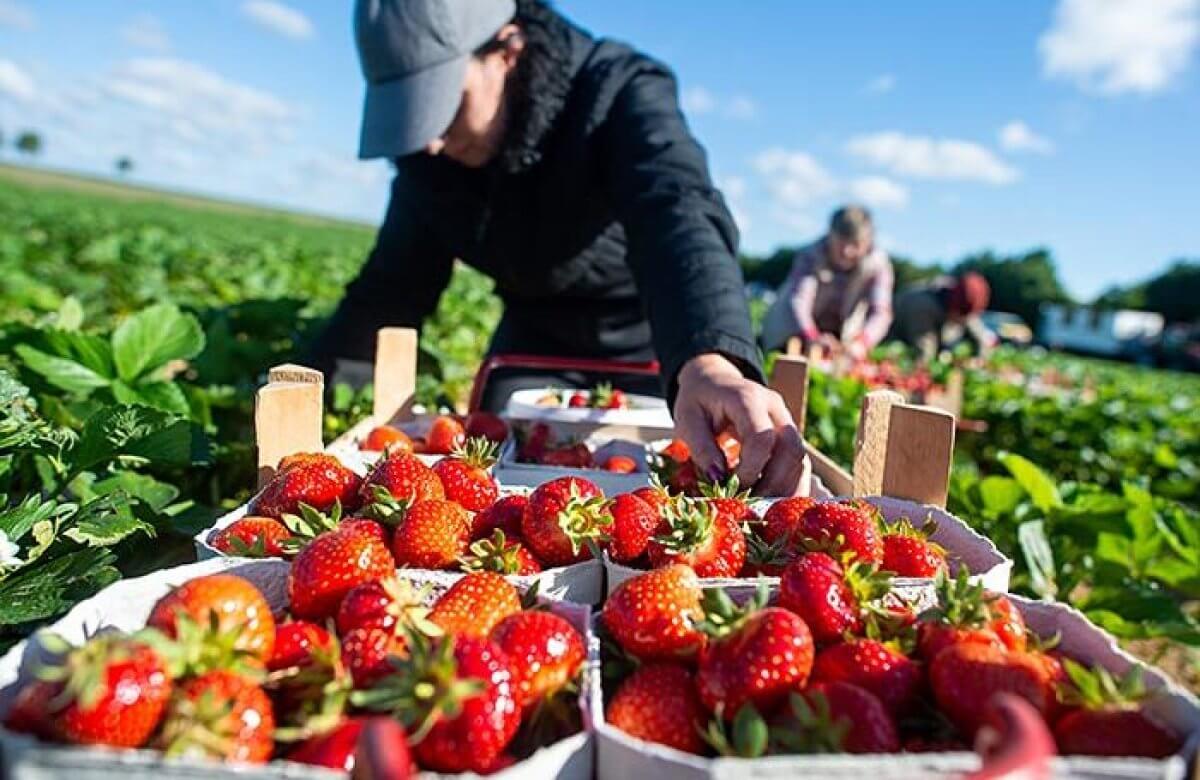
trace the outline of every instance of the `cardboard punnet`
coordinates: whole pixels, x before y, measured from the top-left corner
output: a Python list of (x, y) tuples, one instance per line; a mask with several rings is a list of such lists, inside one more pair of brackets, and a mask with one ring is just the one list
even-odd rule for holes
[[(874, 496), (863, 498), (879, 509), (885, 520), (890, 523), (907, 518), (919, 529), (931, 522), (937, 525), (931, 539), (949, 552), (952, 573), (964, 565), (973, 573), (971, 577), (992, 591), (1008, 592), (1013, 563), (1001, 553), (991, 540), (981, 535), (960, 519), (940, 507), (916, 503), (895, 498)], [(644, 572), (612, 561), (605, 555), (607, 590), (610, 594), (622, 582)], [(747, 582), (746, 579), (709, 579), (702, 580), (706, 585), (723, 586)], [(752, 502), (752, 508), (760, 517), (776, 499), (765, 499)], [(777, 583), (779, 578), (765, 577), (766, 582)]]
[[(629, 778), (653, 778), (657, 780), (695, 780), (811, 778), (952, 778), (979, 770), (983, 763), (978, 755), (970, 752), (916, 754), (775, 756), (758, 759), (704, 758), (637, 739), (601, 721), (597, 720), (597, 780), (625, 780)], [(1131, 758), (1057, 757), (1051, 761), (1050, 776), (1060, 778), (1139, 778), (1161, 780), (1184, 780), (1200, 746), (1200, 701), (1160, 671), (1130, 656), (1118, 647), (1115, 639), (1088, 621), (1085, 616), (1068, 606), (1009, 596), (1023, 615), (1029, 628), (1044, 636), (1060, 633), (1060, 649), (1088, 664), (1098, 664), (1119, 675), (1135, 664), (1143, 668), (1146, 686), (1163, 691), (1150, 707), (1154, 714), (1186, 739), (1182, 753), (1164, 760)], [(735, 599), (747, 592), (744, 585), (732, 591)]]
[(564, 392), (561, 388), (516, 390), (510, 397), (505, 408), (505, 416), (517, 420), (571, 423), (590, 425), (618, 425), (665, 429), (674, 427), (670, 412), (664, 399), (635, 394), (627, 394), (631, 408), (623, 409), (575, 408), (558, 405), (539, 404), (540, 399), (553, 392)]
[[(281, 780), (285, 778), (328, 780), (345, 774), (283, 761), (254, 766), (168, 759), (156, 751), (73, 747), (45, 743), (0, 728), (0, 774), (12, 780), (45, 780), (69, 776), (74, 780), (113, 780), (118, 777), (193, 778), (221, 777)], [(120, 581), (74, 607), (68, 614), (48, 628), (76, 644), (103, 628), (132, 631), (142, 628), (155, 602), (172, 587), (197, 577), (222, 572), (237, 574), (256, 585), (276, 611), (287, 605), (287, 563), (280, 560), (226, 559), (215, 559), (164, 570), (143, 577)], [(572, 622), (587, 637), (588, 657), (580, 701), (585, 730), (537, 751), (532, 756), (490, 777), (514, 780), (529, 778), (556, 778), (560, 780), (588, 780), (593, 777), (595, 748), (592, 724), (599, 717), (599, 642), (589, 631), (589, 607), (567, 602), (553, 602), (551, 608)], [(42, 650), (32, 638), (16, 645), (0, 661), (0, 720), (21, 683), (28, 680)], [(435, 593), (449, 584), (434, 582)], [(430, 581), (414, 575), (414, 581)]]

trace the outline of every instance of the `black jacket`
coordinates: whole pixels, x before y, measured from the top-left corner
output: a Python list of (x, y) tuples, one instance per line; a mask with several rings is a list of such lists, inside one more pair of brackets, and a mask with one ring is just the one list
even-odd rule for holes
[(737, 232), (728, 209), (709, 176), (704, 151), (691, 134), (679, 109), (674, 74), (665, 66), (620, 43), (593, 39), (572, 27), (571, 42), (573, 77), (563, 107), (540, 145), (541, 160), (521, 173), (503, 173), (498, 166), (470, 170), (448, 159), (420, 154), (398, 159), (387, 216), (366, 264), (351, 285), (315, 349), (315, 363), (328, 368), (337, 357), (370, 360), (378, 326), (418, 325), (433, 311), (458, 258), (492, 277), (507, 312), (492, 350), (525, 351), (586, 357), (631, 358), (659, 357), (666, 392), (674, 399), (674, 379), (681, 365), (695, 355), (716, 350), (733, 359), (747, 376), (762, 381), (736, 254)]

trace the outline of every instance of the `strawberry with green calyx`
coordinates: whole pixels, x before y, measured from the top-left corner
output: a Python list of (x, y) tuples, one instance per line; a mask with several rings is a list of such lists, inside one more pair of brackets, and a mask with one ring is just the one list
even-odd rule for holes
[(801, 517), (799, 531), (801, 542), (808, 550), (822, 550), (838, 556), (844, 553), (851, 553), (863, 562), (881, 564), (883, 557), (883, 544), (878, 510), (865, 502), (827, 502), (816, 503), (805, 511)]
[(189, 640), (211, 640), (218, 646), (228, 645), (229, 650), (245, 651), (263, 665), (272, 657), (276, 627), (270, 606), (260, 591), (246, 579), (235, 575), (220, 573), (192, 579), (174, 588), (156, 602), (146, 622), (147, 627), (157, 629), (170, 638), (178, 638), (182, 622), (188, 624)]
[(262, 688), (248, 678), (233, 672), (218, 670), (188, 679), (179, 684), (171, 698), (156, 745), (172, 758), (207, 758), (246, 763), (266, 763), (273, 751), (274, 714), (270, 700)]
[(140, 747), (148, 741), (160, 722), (172, 690), (172, 679), (167, 662), (155, 648), (137, 638), (114, 634), (99, 635), (88, 640), (80, 647), (73, 647), (59, 635), (44, 632), (37, 638), (45, 650), (59, 658), (58, 662), (38, 667), (33, 681), (23, 689), (13, 710), (34, 716), (29, 731), (73, 744), (97, 744), (118, 747)]
[(302, 550), (293, 561), (288, 573), (288, 591), (292, 614), (299, 618), (310, 620), (323, 620), (336, 614), (342, 598), (356, 585), (393, 574), (396, 565), (395, 560), (384, 542), (374, 537), (355, 530), (336, 530), (321, 534)]
[(722, 707), (709, 722), (703, 735), (704, 740), (722, 757), (759, 758), (766, 754), (768, 746), (769, 730), (766, 722), (756, 708), (749, 702), (738, 708), (728, 725)]
[(947, 571), (946, 551), (940, 546), (930, 540), (936, 529), (936, 523), (929, 521), (918, 530), (908, 519), (904, 518), (889, 525), (883, 539), (883, 558), (881, 568), (902, 577), (935, 577)]
[(403, 657), (408, 651), (402, 630), (396, 627), (386, 629), (375, 626), (363, 626), (341, 635), (340, 652), (354, 689), (368, 689), (381, 679), (394, 672), (393, 659)]
[[(1024, 631), (1015, 629), (1015, 621), (1021, 618), (1011, 616), (1011, 603), (993, 594), (987, 593), (982, 584), (970, 582), (970, 572), (964, 566), (953, 579), (943, 572), (934, 580), (937, 605), (921, 613), (918, 618), (918, 652), (923, 659), (930, 662), (949, 645), (964, 643), (976, 643), (991, 644), (1016, 650), (1024, 649)], [(997, 631), (998, 626), (1004, 628), (1008, 643), (1003, 639)]]
[(756, 523), (761, 520), (749, 506), (750, 490), (741, 488), (738, 477), (734, 475), (723, 481), (715, 482), (703, 481), (699, 483), (699, 489), (702, 499), (714, 507), (719, 515), (724, 516), (737, 523), (749, 522)]
[(591, 392), (587, 405), (595, 409), (623, 409), (628, 408), (628, 399), (623, 390), (614, 389), (611, 383), (599, 383)]
[(618, 563), (630, 563), (643, 555), (651, 538), (655, 533), (661, 521), (659, 512), (632, 492), (616, 496), (609, 502), (608, 510), (613, 520), (609, 530), (609, 539), (606, 546), (609, 556)]
[(514, 586), (501, 575), (494, 572), (476, 572), (467, 574), (458, 580), (438, 598), (428, 616), (429, 621), (447, 634), (475, 637), (486, 637), (496, 625), (509, 616), (522, 610), (521, 595)]
[(710, 502), (700, 499), (685, 499), (671, 502), (664, 509), (665, 530), (651, 539), (647, 546), (647, 553), (651, 565), (657, 567), (673, 563), (683, 563), (693, 568), (699, 577), (737, 577), (744, 565), (746, 556), (746, 542), (745, 535), (739, 522)]
[(429, 612), (427, 605), (432, 586), (415, 587), (409, 580), (398, 574), (392, 574), (381, 578), (362, 583), (349, 590), (339, 605), (336, 620), (338, 635), (344, 635), (357, 628), (372, 627), (391, 629), (399, 623), (407, 623), (421, 627)]
[(446, 498), (459, 504), (469, 511), (476, 512), (484, 510), (496, 502), (498, 491), (497, 484), (489, 471), (496, 462), (497, 445), (485, 438), (467, 438), (465, 443), (453, 450), (450, 456), (439, 461), (433, 467), (433, 471), (442, 483)]
[(940, 651), (929, 666), (929, 684), (938, 707), (963, 734), (970, 738), (987, 722), (987, 709), (984, 705), (999, 693), (1007, 693), (1024, 698), (1044, 719), (1053, 701), (1055, 693), (1045, 667), (1029, 653), (1009, 650), (1001, 646), (975, 642), (965, 642), (951, 645)]
[(868, 638), (854, 638), (844, 642), (830, 645), (819, 651), (813, 663), (812, 682), (844, 682), (859, 686), (877, 696), (887, 709), (898, 717), (910, 711), (917, 701), (923, 682), (922, 668), (902, 652), (895, 642), (885, 642)]
[(273, 700), (278, 728), (274, 733), (275, 740), (290, 742), (299, 741), (329, 730), (344, 718), (349, 702), (349, 694), (353, 686), (353, 679), (344, 662), (340, 647), (330, 634), (326, 633), (327, 641), (309, 646), (305, 649), (299, 646), (293, 656), (295, 663), (273, 669), (262, 685)]
[(502, 530), (509, 539), (520, 539), (521, 520), (528, 502), (528, 495), (508, 495), (500, 498), (488, 508), (474, 514), (472, 519), (471, 540), (477, 540), (491, 537), (494, 530)]
[(435, 569), (452, 569), (468, 549), (471, 520), (466, 510), (457, 503), (443, 500), (429, 500), (415, 503), (405, 511), (403, 522), (394, 531), (392, 543), (392, 552), (397, 566), (405, 567)]
[(604, 540), (613, 519), (607, 510), (607, 502), (602, 492), (594, 483), (581, 478), (568, 476), (554, 479), (542, 484), (532, 492), (522, 518), (521, 537), (537, 558), (547, 567), (561, 566), (582, 561), (595, 556), (597, 546)]
[(691, 672), (683, 666), (669, 663), (652, 663), (638, 668), (619, 687), (607, 706), (605, 719), (608, 723), (636, 738), (665, 745), (675, 749), (695, 754), (703, 754), (705, 745), (700, 735), (700, 729), (707, 716), (696, 692)]
[(561, 616), (544, 610), (526, 610), (511, 614), (499, 622), (490, 633), (490, 639), (502, 649), (509, 659), (513, 674), (515, 697), (519, 706), (528, 709), (553, 696), (576, 679), (586, 658), (584, 640), (579, 631)]
[(510, 662), (501, 649), (489, 640), (469, 637), (448, 637), (432, 640), (414, 632), (406, 637), (409, 653), (406, 658), (395, 660), (396, 672), (381, 680), (368, 690), (354, 692), (352, 700), (357, 706), (371, 711), (389, 712), (407, 727), (418, 763), (427, 770), (446, 772), (483, 772), (491, 768), (514, 737), (520, 722), (520, 710), (516, 702)]
[(257, 515), (279, 519), (285, 514), (296, 513), (300, 504), (304, 503), (322, 510), (329, 510), (336, 502), (350, 508), (357, 507), (361, 478), (334, 456), (322, 453), (303, 453), (286, 457), (280, 461), (275, 475), (255, 500), (253, 508)]
[(877, 697), (861, 687), (841, 682), (811, 684), (803, 693), (792, 693), (785, 708), (773, 720), (771, 726), (771, 744), (773, 753), (837, 753), (872, 754), (897, 752), (901, 747), (895, 720)]
[(637, 488), (630, 493), (639, 498), (653, 508), (661, 519), (663, 508), (674, 499), (667, 488), (656, 473), (651, 473), (649, 485)]
[(210, 542), (214, 548), (227, 555), (254, 558), (279, 557), (285, 554), (285, 544), (291, 539), (291, 534), (286, 526), (277, 519), (255, 516), (248, 516), (239, 519), (214, 534)]
[(1058, 688), (1058, 697), (1062, 704), (1074, 708), (1061, 716), (1054, 725), (1054, 736), (1061, 752), (1069, 755), (1132, 756), (1163, 758), (1180, 752), (1184, 740), (1169, 727), (1156, 720), (1144, 706), (1150, 695), (1144, 684), (1141, 667), (1135, 665), (1119, 680), (1102, 667), (1097, 666), (1090, 669), (1067, 658), (1062, 664), (1070, 682)]
[(891, 591), (892, 577), (872, 566), (855, 561), (844, 567), (826, 553), (812, 552), (801, 556), (785, 570), (780, 581), (778, 605), (797, 613), (810, 628), (817, 644), (827, 644), (842, 640), (845, 636), (861, 634), (867, 615), (884, 611), (877, 603)]
[(801, 519), (805, 511), (817, 503), (815, 499), (797, 496), (778, 499), (768, 507), (763, 516), (763, 525), (759, 533), (762, 539), (771, 544), (780, 544), (785, 550), (797, 545), (800, 540)]
[(679, 563), (655, 569), (622, 582), (609, 596), (601, 610), (601, 621), (616, 643), (628, 654), (643, 661), (662, 660), (685, 662), (696, 655), (705, 642), (705, 637), (694, 625), (703, 618), (699, 580), (691, 568)]
[[(358, 495), (363, 504), (368, 507), (389, 497), (397, 502), (411, 503), (424, 500), (445, 499), (443, 485), (431, 468), (413, 454), (400, 452), (390, 452), (379, 460), (363, 482)], [(363, 513), (374, 519), (380, 519), (378, 510)]]
[(519, 541), (508, 541), (503, 530), (497, 528), (490, 539), (480, 539), (471, 543), (468, 549), (468, 553), (460, 558), (461, 567), (467, 572), (488, 571), (520, 576), (536, 574), (542, 571), (541, 564), (527, 547)]
[(769, 542), (759, 534), (757, 530), (745, 534), (747, 547), (746, 558), (741, 574), (744, 578), (760, 576), (779, 577), (796, 558), (786, 538), (781, 538), (773, 542)]
[(340, 503), (335, 503), (329, 510), (324, 512), (302, 503), (295, 514), (285, 514), (281, 520), (292, 536), (281, 544), (285, 555), (294, 555), (320, 534), (330, 531), (358, 531), (378, 538), (386, 542), (386, 533), (382, 525), (375, 520), (363, 517), (343, 517), (343, 511)]
[(802, 619), (790, 610), (767, 606), (767, 587), (761, 583), (757, 595), (744, 606), (738, 607), (722, 589), (707, 590), (702, 600), (704, 618), (696, 627), (709, 638), (699, 655), (696, 678), (697, 688), (702, 702), (709, 711), (732, 718), (744, 704), (750, 703), (760, 712), (769, 711), (792, 690), (803, 687), (812, 671), (814, 647), (811, 633)]

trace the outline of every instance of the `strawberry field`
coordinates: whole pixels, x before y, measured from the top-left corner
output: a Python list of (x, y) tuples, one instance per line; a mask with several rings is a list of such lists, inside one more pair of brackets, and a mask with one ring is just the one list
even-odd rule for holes
[[(248, 496), (254, 483), (252, 396), (268, 367), (297, 356), (371, 247), (371, 228), (264, 211), (220, 210), (35, 187), (0, 181), (0, 648), (113, 581), (189, 559), (192, 535)], [(1032, 352), (1003, 352), (987, 363), (967, 368), (963, 416), (985, 424), (959, 436), (949, 509), (995, 541), (1017, 564), (1013, 589), (1036, 598), (1069, 602), (1144, 655), (1161, 656), (1195, 690), (1200, 679), (1191, 647), (1200, 647), (1200, 377)], [(444, 407), (461, 403), (500, 310), (485, 278), (461, 267), (422, 336), (419, 400)], [(849, 463), (863, 383), (816, 374), (809, 394), (808, 437), (841, 463)], [(362, 418), (370, 408), (369, 393), (337, 387), (326, 409), (327, 439)]]

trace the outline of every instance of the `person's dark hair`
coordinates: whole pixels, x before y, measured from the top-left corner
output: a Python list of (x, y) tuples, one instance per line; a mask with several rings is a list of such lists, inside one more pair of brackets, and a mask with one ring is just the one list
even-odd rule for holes
[(569, 23), (544, 0), (517, 0), (517, 12), (512, 22), (521, 28), (525, 47), (513, 73), (509, 87), (508, 122), (502, 146), (496, 160), (503, 170), (512, 173), (527, 170), (541, 159), (541, 144), (561, 111), (571, 87), (571, 59)]

